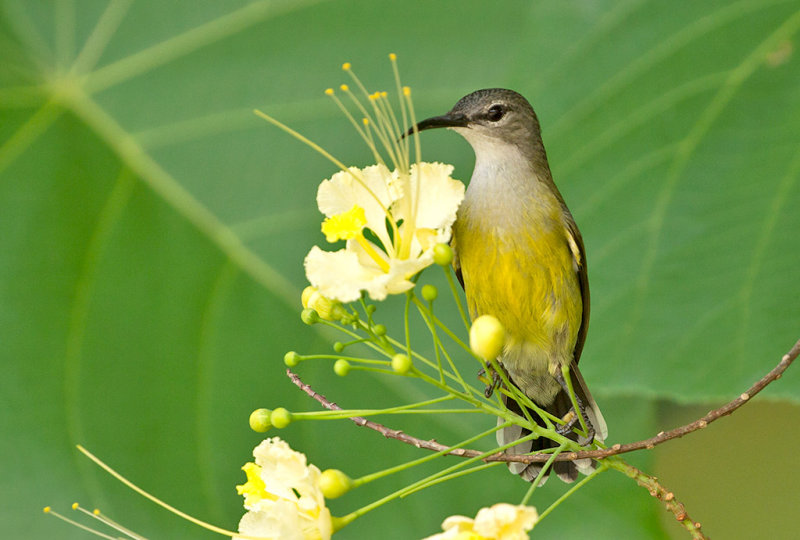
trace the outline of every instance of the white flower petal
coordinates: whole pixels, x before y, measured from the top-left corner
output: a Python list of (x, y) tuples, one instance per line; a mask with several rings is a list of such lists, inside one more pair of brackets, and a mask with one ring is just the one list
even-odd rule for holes
[(351, 249), (344, 249), (334, 252), (325, 252), (315, 245), (305, 258), (305, 269), (308, 280), (325, 297), (338, 300), (345, 303), (357, 300), (360, 296), (360, 291), (367, 288), (368, 284), (382, 273), (380, 269), (367, 267), (361, 264), (358, 254)]
[[(368, 228), (372, 230), (380, 238), (381, 242), (388, 243), (390, 238), (386, 230), (386, 214), (384, 209), (388, 209), (397, 195), (390, 185), (391, 173), (384, 165), (374, 165), (361, 169), (350, 167), (348, 172), (340, 171), (333, 175), (330, 180), (325, 180), (320, 184), (317, 194), (317, 201), (319, 209), (328, 217), (350, 211), (355, 204), (364, 210)], [(362, 182), (358, 181), (355, 177), (360, 178)]]
[[(411, 166), (410, 186), (412, 197), (418, 193), (419, 197), (416, 203), (415, 227), (443, 230), (451, 227), (456, 218), (456, 213), (465, 193), (465, 187), (463, 183), (450, 177), (454, 166), (446, 164), (422, 162)], [(403, 215), (402, 204), (398, 207), (397, 218), (407, 219), (408, 216)]]
[(525, 540), (529, 538), (527, 532), (533, 528), (538, 519), (538, 514), (535, 508), (527, 506), (500, 503), (487, 508), (483, 508), (477, 513), (474, 524), (474, 531), (483, 536), (500, 540)]
[(295, 540), (305, 540), (301, 519), (291, 503), (284, 501), (277, 501), (272, 504), (268, 510), (256, 511), (248, 511), (239, 522), (238, 531), (244, 535), (268, 538)]

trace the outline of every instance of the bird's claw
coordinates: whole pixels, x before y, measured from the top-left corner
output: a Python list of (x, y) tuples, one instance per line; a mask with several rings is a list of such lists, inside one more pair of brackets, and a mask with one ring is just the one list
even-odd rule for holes
[(493, 394), (495, 390), (502, 384), (502, 380), (498, 373), (494, 369), (490, 368), (491, 376), (491, 382), (487, 382), (487, 374), (485, 369), (481, 369), (478, 373), (477, 378), (486, 385), (484, 392), (485, 398), (490, 398)]

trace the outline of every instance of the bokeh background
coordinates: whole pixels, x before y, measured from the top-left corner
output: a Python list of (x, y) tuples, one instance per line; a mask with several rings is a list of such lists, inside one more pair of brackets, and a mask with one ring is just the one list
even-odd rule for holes
[[(585, 236), (592, 289), (592, 321), (581, 367), (610, 424), (610, 443), (635, 441), (687, 421), (740, 393), (775, 364), (800, 335), (800, 212), (800, 6), (797, 1), (404, 1), (139, 2), (3, 0), (0, 4), (0, 459), (0, 528), (11, 538), (86, 538), (84, 534), (40, 513), (45, 504), (67, 513), (73, 500), (101, 510), (150, 538), (213, 538), (135, 495), (79, 455), (73, 445), (83, 444), (147, 490), (198, 517), (233, 529), (243, 510), (233, 487), (245, 478), (239, 469), (261, 437), (248, 429), (247, 417), (255, 407), (317, 408), (284, 377), (283, 353), (329, 351), (335, 336), (299, 321), (303, 257), (312, 245), (323, 243), (315, 201), (316, 185), (333, 172), (331, 164), (251, 113), (259, 107), (302, 132), (351, 165), (369, 165), (371, 155), (322, 90), (349, 81), (339, 67), (347, 60), (372, 90), (393, 88), (388, 52), (398, 53), (404, 83), (412, 85), (418, 117), (442, 114), (465, 94), (482, 87), (511, 87), (528, 97), (538, 112), (553, 173)], [(676, 492), (709, 535), (719, 538), (792, 538), (796, 533), (799, 374), (792, 369), (753, 403), (697, 434), (629, 458)], [(655, 499), (615, 472), (593, 481), (541, 523), (534, 537), (635, 539), (685, 537)], [(517, 502), (528, 487), (499, 468), (433, 488), (378, 510), (341, 531), (340, 538), (419, 538), (437, 531), (442, 518), (502, 501)], [(338, 467), (357, 477), (421, 453), (344, 421), (294, 424), (278, 433), (322, 468)], [(339, 379), (325, 362), (298, 367), (303, 379), (344, 407), (389, 405), (425, 397), (427, 388), (357, 373)], [(467, 144), (451, 132), (431, 132), (423, 138), (423, 158), (454, 163), (456, 177), (468, 181), (474, 159)], [(422, 437), (454, 442), (486, 426), (486, 419), (413, 419), (391, 423)], [(416, 469), (330, 502), (339, 516), (422, 476)], [(567, 488), (551, 480), (532, 502), (542, 510)], [(377, 312), (393, 329), (397, 304), (390, 303)]]

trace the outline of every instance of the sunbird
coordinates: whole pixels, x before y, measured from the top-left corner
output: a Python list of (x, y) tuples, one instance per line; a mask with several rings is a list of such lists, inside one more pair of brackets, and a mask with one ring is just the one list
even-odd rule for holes
[[(454, 270), (464, 289), (470, 316), (493, 315), (503, 324), (508, 338), (499, 359), (511, 382), (542, 409), (565, 422), (556, 426), (559, 431), (582, 444), (607, 438), (607, 425), (579, 370), (578, 363), (587, 334), (590, 308), (586, 255), (581, 234), (553, 180), (543, 144), (539, 121), (530, 103), (521, 95), (509, 89), (481, 89), (461, 98), (447, 114), (422, 120), (407, 133), (436, 128), (449, 128), (464, 137), (475, 151), (475, 167), (453, 229)], [(552, 468), (562, 480), (569, 482), (595, 468), (592, 460), (555, 461)], [(541, 437), (512, 446), (507, 453), (524, 454), (558, 446), (551, 440)], [(508, 463), (509, 470), (528, 481), (535, 481), (544, 464)], [(497, 443), (503, 446), (531, 433), (514, 424), (497, 431)], [(523, 417), (526, 406), (502, 395), (507, 408)], [(571, 428), (582, 423), (587, 429), (581, 436)], [(577, 411), (567, 389), (572, 383)], [(532, 419), (544, 425), (537, 413), (528, 411)]]

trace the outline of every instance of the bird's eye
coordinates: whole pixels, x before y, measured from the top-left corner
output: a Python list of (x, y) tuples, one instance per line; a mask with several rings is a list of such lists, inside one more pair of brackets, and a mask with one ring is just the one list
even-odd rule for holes
[(490, 107), (487, 112), (487, 118), (491, 121), (495, 122), (500, 120), (505, 114), (505, 110), (503, 106), (499, 104), (495, 104)]

